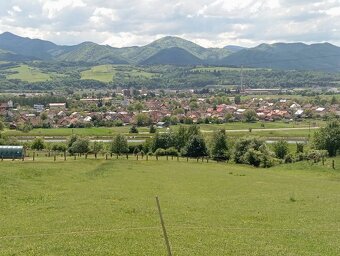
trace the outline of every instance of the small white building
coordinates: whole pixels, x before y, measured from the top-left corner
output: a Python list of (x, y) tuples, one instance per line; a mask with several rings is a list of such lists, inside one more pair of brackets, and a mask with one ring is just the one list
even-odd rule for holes
[(50, 103), (49, 106), (50, 109), (53, 110), (62, 110), (66, 109), (66, 103)]

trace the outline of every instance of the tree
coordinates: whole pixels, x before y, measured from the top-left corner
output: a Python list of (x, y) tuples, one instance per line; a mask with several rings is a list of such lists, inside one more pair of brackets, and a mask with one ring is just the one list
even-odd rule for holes
[(226, 134), (225, 130), (218, 130), (220, 131), (216, 131), (213, 135), (211, 147), (211, 155), (214, 160), (219, 161), (224, 161), (229, 160), (230, 154), (229, 154), (227, 141)]
[(42, 150), (46, 147), (45, 146), (43, 139), (39, 138), (36, 138), (32, 143), (31, 148), (35, 150)]
[(0, 132), (4, 130), (5, 126), (3, 122), (0, 120)]
[(274, 152), (277, 158), (284, 159), (288, 153), (289, 149), (288, 146), (288, 142), (284, 140), (280, 140), (275, 143), (274, 142), (273, 148), (274, 146)]
[(326, 127), (320, 129), (319, 131), (315, 132), (314, 139), (314, 144), (316, 149), (321, 150), (327, 150), (330, 157), (333, 157), (337, 155), (337, 153), (340, 149), (340, 125), (339, 121), (335, 121), (328, 123)]
[(40, 115), (41, 120), (45, 121), (46, 120), (48, 119), (48, 116), (46, 112), (42, 112)]
[(296, 143), (296, 152), (297, 154), (305, 152), (304, 151), (304, 144), (302, 143)]
[(205, 156), (207, 155), (207, 150), (206, 145), (204, 139), (201, 135), (192, 135), (189, 139), (186, 145), (183, 150), (184, 155), (190, 157), (196, 157), (194, 158)]
[(137, 114), (135, 118), (137, 126), (145, 126), (150, 124), (150, 120), (151, 121), (149, 116), (145, 114), (141, 113), (139, 114)]
[(133, 125), (130, 129), (129, 133), (135, 133), (135, 134), (139, 133), (139, 132), (136, 126)]
[(155, 126), (153, 125), (151, 125), (149, 131), (149, 133), (156, 133), (157, 130)]
[(125, 136), (121, 134), (117, 134), (119, 135), (115, 136), (111, 145), (111, 152), (116, 154), (120, 155), (124, 153), (128, 153), (129, 151), (128, 142)]
[(334, 94), (331, 100), (331, 105), (334, 105), (338, 103), (338, 101), (335, 95)]
[(183, 126), (181, 125), (178, 129), (176, 133), (175, 134), (175, 147), (179, 150), (180, 150), (186, 145), (187, 139), (187, 129)]
[(169, 148), (175, 145), (175, 138), (173, 133), (169, 132), (170, 133), (165, 133), (159, 134), (161, 133), (156, 133), (153, 139), (151, 147), (152, 152), (156, 152), (155, 151), (160, 148), (165, 149)]
[(95, 141), (92, 145), (91, 149), (92, 153), (97, 154), (102, 151), (104, 147), (103, 143)]
[(78, 136), (74, 134), (75, 135), (71, 135), (68, 141), (68, 148), (70, 148), (73, 144), (73, 143), (77, 141), (78, 137)]
[(236, 95), (234, 99), (235, 104), (241, 104), (241, 96), (240, 95)]
[(247, 151), (252, 148), (252, 149), (259, 150), (259, 149), (264, 143), (264, 141), (254, 137), (247, 137), (243, 138), (240, 138), (240, 139), (236, 141), (235, 147), (234, 160), (237, 163), (245, 163), (244, 159), (243, 158)]
[(256, 110), (250, 109), (246, 110), (244, 113), (244, 117), (246, 122), (255, 122), (257, 119), (257, 115), (255, 111)]
[(72, 145), (69, 149), (69, 152), (72, 154), (77, 154), (75, 153), (83, 154), (88, 153), (90, 151), (89, 144), (89, 140), (86, 138), (78, 138)]

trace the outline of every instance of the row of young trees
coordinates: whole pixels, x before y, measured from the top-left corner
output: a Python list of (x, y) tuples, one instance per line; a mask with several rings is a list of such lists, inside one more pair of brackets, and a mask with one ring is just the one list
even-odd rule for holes
[[(233, 160), (235, 163), (252, 165), (258, 167), (269, 167), (282, 162), (289, 163), (306, 159), (311, 160), (318, 161), (327, 156), (336, 156), (340, 148), (340, 126), (338, 121), (329, 124), (316, 133), (314, 137), (313, 149), (304, 153), (304, 143), (297, 143), (295, 155), (290, 153), (287, 141), (283, 140), (274, 143), (273, 147), (269, 148), (265, 141), (256, 137), (244, 137), (240, 138), (235, 141), (228, 139), (225, 130), (217, 130), (208, 139), (203, 136), (198, 126), (193, 125), (188, 127), (181, 126), (175, 131), (170, 131), (163, 133), (156, 132), (154, 136), (141, 145), (135, 146), (129, 146), (127, 139), (124, 135), (120, 134), (114, 137), (112, 143), (106, 146), (102, 143), (98, 142), (90, 143), (89, 139), (76, 136), (76, 135), (71, 136), (67, 144), (59, 143), (50, 145), (50, 149), (56, 151), (67, 151), (72, 154), (78, 154), (108, 152), (120, 155), (128, 153), (153, 154), (159, 156), (165, 155), (190, 157), (194, 158), (209, 157), (217, 161), (226, 161)], [(35, 139), (31, 145), (31, 149), (42, 150), (46, 146), (42, 139)]]

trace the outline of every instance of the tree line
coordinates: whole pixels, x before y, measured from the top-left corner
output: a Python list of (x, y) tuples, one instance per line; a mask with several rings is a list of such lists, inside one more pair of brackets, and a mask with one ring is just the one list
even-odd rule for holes
[[(228, 138), (225, 130), (217, 130), (209, 137), (204, 137), (198, 126), (193, 125), (188, 127), (180, 126), (177, 131), (170, 131), (163, 133), (156, 132), (154, 136), (141, 145), (129, 145), (126, 136), (119, 134), (113, 138), (112, 142), (108, 144), (97, 142), (90, 143), (88, 138), (73, 135), (69, 138), (68, 143), (53, 143), (49, 145), (49, 149), (55, 151), (67, 151), (71, 154), (87, 154), (110, 153), (118, 155), (129, 154), (133, 154), (161, 156), (178, 156), (194, 158), (199, 158), (206, 157), (219, 162), (226, 162), (231, 161), (238, 164), (246, 164), (254, 166), (267, 168), (282, 163), (290, 163), (298, 161), (309, 160), (316, 162), (323, 160), (326, 156), (334, 157), (339, 153), (340, 147), (340, 126), (338, 121), (334, 121), (329, 124), (315, 133), (311, 149), (305, 152), (305, 144), (301, 143), (296, 143), (296, 149), (294, 153), (289, 152), (289, 147), (287, 141), (283, 140), (279, 140), (270, 147), (263, 139), (256, 137), (242, 137), (234, 141)], [(41, 150), (47, 147), (42, 138), (37, 138), (30, 144), (30, 148), (36, 150)]]

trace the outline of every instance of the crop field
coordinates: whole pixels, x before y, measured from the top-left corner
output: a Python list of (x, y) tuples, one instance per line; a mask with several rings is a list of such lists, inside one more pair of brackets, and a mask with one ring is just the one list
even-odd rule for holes
[[(82, 159), (52, 162), (50, 158), (37, 158), (36, 162), (6, 161), (0, 162), (0, 245), (0, 255), (167, 255), (154, 196), (159, 196), (173, 255), (340, 255), (340, 207), (339, 202), (340, 172), (330, 168), (331, 161), (327, 160), (324, 167), (320, 164), (300, 163), (280, 166), (269, 169), (257, 169), (241, 165), (198, 162), (194, 160), (158, 160), (114, 159), (106, 160)], [(337, 157), (336, 165), (340, 162)]]

